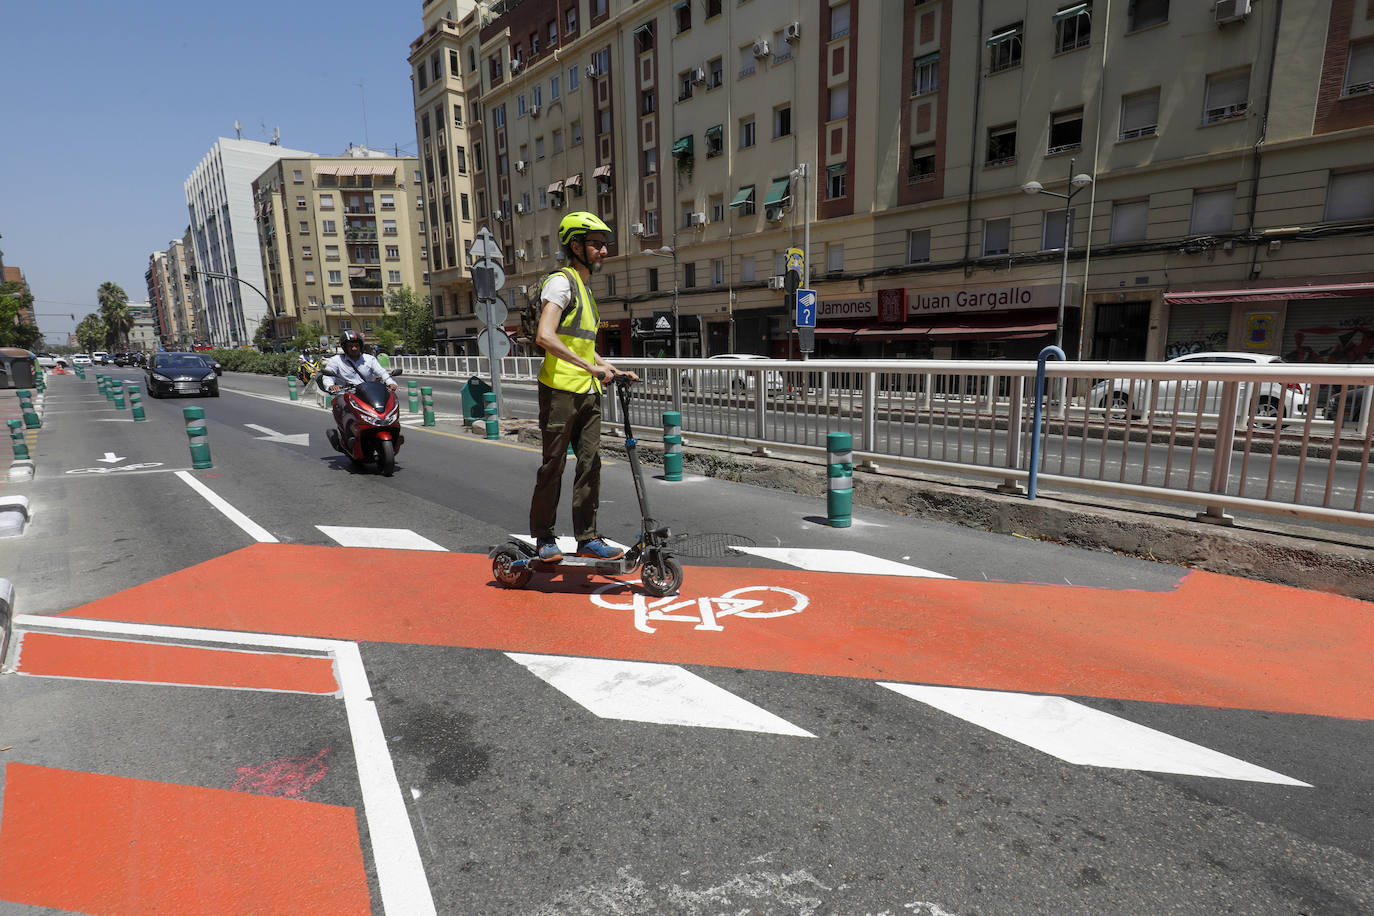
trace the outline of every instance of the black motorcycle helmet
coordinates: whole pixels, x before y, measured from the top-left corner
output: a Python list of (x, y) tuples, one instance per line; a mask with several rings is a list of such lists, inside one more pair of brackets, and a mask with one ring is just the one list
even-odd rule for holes
[(363, 345), (363, 338), (357, 331), (350, 329), (344, 329), (340, 335), (340, 346), (346, 354), (349, 344), (354, 343), (358, 344), (361, 348)]

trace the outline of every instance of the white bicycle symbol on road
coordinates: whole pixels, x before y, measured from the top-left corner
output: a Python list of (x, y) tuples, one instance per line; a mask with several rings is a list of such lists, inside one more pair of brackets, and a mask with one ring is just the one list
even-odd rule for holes
[(142, 469), (160, 467), (163, 462), (146, 462), (144, 463), (135, 463), (114, 467), (86, 468), (79, 468), (68, 470), (66, 473), (70, 475), (79, 474), (106, 474), (121, 471), (130, 471)]
[(722, 631), (721, 618), (732, 616), (760, 619), (788, 616), (802, 612), (809, 604), (808, 596), (791, 589), (775, 586), (750, 586), (734, 589), (716, 597), (684, 598), (673, 596), (651, 600), (643, 592), (628, 591), (629, 603), (612, 601), (607, 593), (640, 583), (636, 581), (611, 583), (598, 587), (590, 597), (594, 605), (611, 610), (633, 610), (635, 629), (652, 635), (657, 629), (650, 624), (659, 621), (694, 623), (695, 630)]

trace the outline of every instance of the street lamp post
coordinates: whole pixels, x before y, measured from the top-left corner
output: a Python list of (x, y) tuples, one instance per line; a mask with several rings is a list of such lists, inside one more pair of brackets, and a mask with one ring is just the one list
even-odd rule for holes
[(1046, 190), (1040, 182), (1032, 180), (1021, 186), (1024, 192), (1030, 195), (1043, 193), (1064, 200), (1064, 228), (1059, 299), (1056, 326), (1056, 346), (1062, 350), (1066, 307), (1068, 258), (1071, 239), (1072, 208), (1072, 199), (1078, 191), (1092, 184), (1094, 179), (1085, 173), (1074, 174), (1075, 159), (1069, 159), (1068, 180), (1069, 189), (1066, 194)]
[(679, 298), (677, 253), (674, 247), (664, 245), (659, 250), (644, 249), (643, 253), (661, 257), (670, 257), (672, 261), (673, 279), (672, 324), (674, 358), (680, 358), (679, 311)]

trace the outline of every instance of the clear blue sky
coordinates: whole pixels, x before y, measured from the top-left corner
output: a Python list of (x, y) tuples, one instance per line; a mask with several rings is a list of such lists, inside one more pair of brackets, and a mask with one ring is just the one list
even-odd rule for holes
[(22, 269), (34, 294), (39, 326), (50, 345), (61, 345), (83, 316), (96, 310), (95, 290), (106, 280), (119, 284), (134, 302), (147, 299), (144, 274), (150, 254), (182, 236), (188, 221), (182, 184), (219, 136), (233, 137), (236, 118), (246, 139), (265, 140), (278, 125), (284, 147), (337, 156), (351, 143), (414, 155), (416, 143), (408, 61), (409, 43), (421, 34), (420, 2), (382, 3), (341, 0), (324, 6), (251, 0), (225, 4), (77, 0), (68, 3), (18, 2), (5, 4), (4, 139), (0, 146), (0, 240), (6, 265)]

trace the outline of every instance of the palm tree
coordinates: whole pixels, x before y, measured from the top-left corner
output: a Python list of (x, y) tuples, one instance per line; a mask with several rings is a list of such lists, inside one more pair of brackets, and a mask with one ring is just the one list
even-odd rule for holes
[(118, 284), (106, 280), (98, 289), (97, 296), (101, 316), (107, 332), (107, 346), (111, 349), (126, 349), (127, 336), (132, 327), (133, 318), (128, 309), (128, 296)]

